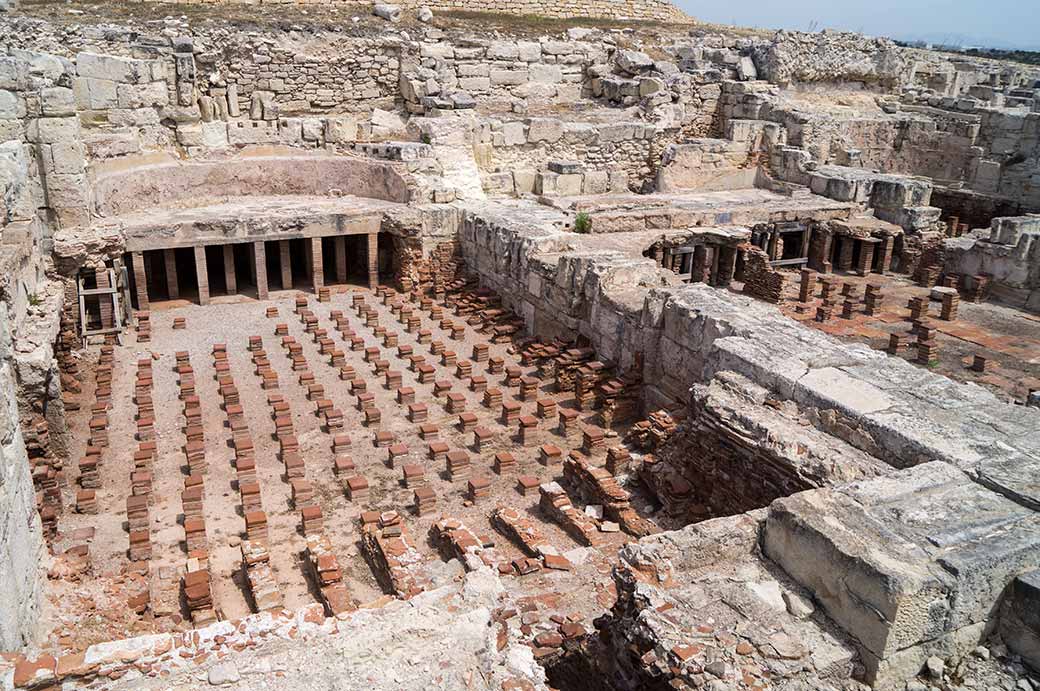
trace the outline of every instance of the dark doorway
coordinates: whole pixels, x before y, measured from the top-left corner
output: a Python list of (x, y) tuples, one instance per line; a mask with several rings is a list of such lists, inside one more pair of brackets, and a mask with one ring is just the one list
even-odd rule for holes
[(346, 247), (347, 283), (368, 287), (367, 257), (367, 235), (348, 235), (343, 238)]
[(233, 265), (236, 276), (237, 290), (238, 294), (245, 294), (256, 295), (255, 253), (253, 243), (240, 243), (231, 245), (233, 256)]
[(311, 275), (310, 266), (310, 239), (292, 239), (290, 243), (292, 288), (299, 288), (310, 287), (310, 279)]
[(205, 246), (205, 252), (208, 283), (211, 296), (224, 295), (228, 294), (228, 288), (224, 269), (223, 246)]
[(198, 279), (196, 271), (194, 248), (175, 248), (175, 264), (180, 295), (179, 298), (198, 302)]

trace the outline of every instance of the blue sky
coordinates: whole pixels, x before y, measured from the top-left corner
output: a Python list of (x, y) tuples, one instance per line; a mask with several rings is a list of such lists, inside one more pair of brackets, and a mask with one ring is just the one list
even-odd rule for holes
[(957, 2), (938, 0), (877, 0), (850, 2), (846, 0), (738, 0), (734, 2), (720, 2), (716, 0), (673, 0), (689, 14), (704, 21), (755, 27), (807, 30), (814, 21), (818, 28), (842, 29), (902, 39), (921, 39), (935, 42), (947, 40), (972, 44), (983, 43), (1004, 47), (1040, 49), (1040, 8), (1036, 0), (964, 0)]

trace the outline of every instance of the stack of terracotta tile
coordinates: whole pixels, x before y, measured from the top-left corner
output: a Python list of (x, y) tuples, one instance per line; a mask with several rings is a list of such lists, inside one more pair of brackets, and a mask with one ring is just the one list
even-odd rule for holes
[[(91, 446), (107, 447), (109, 443), (108, 428), (108, 415), (104, 411), (108, 407), (103, 404), (99, 404), (94, 407), (93, 415), (89, 420), (88, 425), (90, 432), (89, 442)], [(98, 408), (102, 409), (99, 412)]]
[(480, 453), (492, 446), (495, 440), (495, 433), (490, 427), (478, 426), (473, 431), (473, 447), (476, 452)]
[(956, 291), (942, 294), (941, 301), (941, 306), (940, 319), (947, 321), (955, 321), (957, 318), (960, 296)]
[(99, 447), (87, 446), (84, 457), (79, 464), (79, 485), (85, 489), (96, 489), (100, 487), (100, 476), (99, 469), (101, 462), (101, 450)]
[(431, 514), (436, 510), (437, 500), (436, 495), (433, 489), (425, 485), (415, 489), (414, 494), (414, 502), (416, 514), (420, 517), (426, 516)]
[(346, 479), (346, 489), (348, 497), (351, 501), (357, 503), (368, 499), (370, 491), (369, 484), (365, 477), (359, 475), (355, 475)]
[(516, 490), (522, 496), (530, 496), (536, 493), (540, 484), (539, 480), (536, 476), (526, 475), (518, 476)]
[(76, 512), (83, 514), (96, 514), (98, 510), (96, 499), (96, 492), (92, 489), (83, 489), (76, 492)]
[(465, 433), (472, 432), (477, 428), (478, 418), (473, 412), (464, 412), (458, 415), (457, 427), (460, 432)]
[(213, 605), (209, 569), (200, 569), (185, 573), (182, 582), (185, 602), (193, 623), (197, 627), (216, 621), (217, 617)]
[(149, 342), (151, 335), (151, 328), (150, 311), (139, 311), (135, 313), (137, 324), (137, 341), (140, 343)]
[(556, 467), (562, 464), (563, 458), (563, 454), (562, 449), (557, 446), (551, 444), (547, 444), (540, 447), (539, 452), (539, 462), (546, 467)]
[(192, 519), (186, 519), (184, 523), (184, 528), (186, 539), (186, 543), (189, 554), (196, 552), (204, 552), (207, 548), (206, 528), (204, 519), (200, 518), (194, 518)]
[(266, 541), (268, 537), (267, 519), (266, 514), (262, 511), (253, 511), (245, 513), (246, 533), (246, 539), (250, 541)]
[(129, 536), (129, 559), (132, 561), (147, 561), (151, 559), (151, 552), (150, 531), (146, 529), (136, 530), (131, 529)]
[(303, 509), (304, 507), (314, 505), (314, 491), (311, 482), (305, 478), (296, 478), (291, 480), (290, 484), (291, 486), (293, 506), (297, 509)]
[(531, 415), (524, 415), (519, 417), (518, 422), (518, 427), (517, 438), (521, 446), (531, 446), (535, 444), (538, 430), (538, 418)]
[(938, 346), (936, 338), (936, 329), (931, 325), (924, 321), (917, 329), (917, 350), (916, 363), (924, 365), (929, 365), (936, 361), (938, 354)]
[(402, 467), (403, 479), (403, 483), (406, 488), (412, 489), (426, 485), (427, 481), (424, 468), (418, 464), (404, 464)]
[(244, 482), (240, 481), (238, 485), (243, 513), (257, 512), (263, 510), (262, 504), (261, 489), (259, 483), (254, 480)]
[(484, 407), (494, 410), (502, 405), (503, 398), (503, 394), (501, 390), (497, 388), (488, 388), (483, 393), (483, 403)]
[(301, 526), (305, 535), (317, 534), (323, 530), (323, 514), (321, 509), (318, 505), (311, 504), (302, 508), (300, 512), (301, 514)]
[(517, 462), (515, 458), (511, 453), (503, 451), (495, 454), (493, 469), (497, 474), (502, 475), (508, 472), (515, 470), (517, 466)]
[(491, 479), (486, 476), (475, 476), (468, 481), (467, 488), (467, 495), (470, 500), (475, 502), (490, 496), (491, 488)]
[(563, 437), (570, 440), (575, 439), (579, 436), (580, 429), (579, 426), (579, 411), (567, 408), (560, 408), (558, 412), (558, 433)]
[(206, 460), (205, 449), (205, 443), (199, 440), (194, 440), (186, 443), (184, 447), (184, 452), (187, 464), (189, 470), (189, 474), (206, 474), (208, 471), (208, 464)]
[(142, 530), (146, 531), (150, 530), (149, 509), (150, 502), (148, 496), (131, 496), (126, 499), (126, 505), (128, 528), (131, 531)]
[(446, 468), (449, 478), (452, 482), (469, 478), (471, 470), (471, 465), (469, 456), (465, 452), (456, 450), (446, 453)]
[(590, 456), (595, 456), (602, 455), (606, 450), (604, 429), (596, 427), (586, 427), (583, 431), (583, 447), (584, 453)]
[(881, 286), (877, 284), (867, 284), (865, 291), (865, 314), (869, 316), (875, 315), (882, 309), (883, 297)]

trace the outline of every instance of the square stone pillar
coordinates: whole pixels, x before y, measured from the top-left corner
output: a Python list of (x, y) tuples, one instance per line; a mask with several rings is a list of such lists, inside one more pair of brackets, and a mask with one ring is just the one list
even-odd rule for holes
[(368, 234), (367, 239), (367, 255), (368, 277), (369, 288), (375, 290), (378, 286), (378, 237), (377, 233), (373, 232)]
[(210, 296), (208, 282), (208, 273), (205, 246), (197, 246), (193, 248), (194, 252), (200, 305), (207, 305), (210, 301)]
[(322, 237), (315, 237), (310, 239), (310, 256), (313, 287), (314, 291), (317, 292), (324, 286), (323, 258)]
[(715, 246), (711, 248), (711, 265), (708, 283), (713, 286), (717, 285), (720, 260), (720, 256), (719, 247)]
[(133, 268), (135, 280), (135, 289), (139, 310), (148, 310), (150, 306), (148, 292), (148, 279), (143, 252), (134, 252), (132, 255)]
[(279, 256), (281, 277), (282, 289), (287, 290), (292, 289), (293, 285), (290, 245), (290, 240), (281, 240), (279, 243)]
[(228, 294), (234, 294), (238, 292), (237, 287), (236, 272), (234, 258), (234, 247), (230, 244), (222, 246), (224, 272), (226, 288)]
[(268, 284), (266, 258), (265, 241), (258, 241), (253, 243), (254, 257), (254, 268), (257, 291), (259, 299), (264, 300), (268, 299)]
[(171, 300), (180, 298), (179, 285), (177, 274), (175, 250), (166, 248), (163, 252), (168, 295)]
[(346, 283), (348, 279), (347, 256), (347, 240), (346, 236), (334, 237), (335, 258), (336, 280), (342, 283)]

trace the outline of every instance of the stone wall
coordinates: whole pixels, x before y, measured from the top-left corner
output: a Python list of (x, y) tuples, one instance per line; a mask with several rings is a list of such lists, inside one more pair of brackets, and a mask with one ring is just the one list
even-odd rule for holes
[(770, 42), (757, 47), (754, 53), (755, 65), (761, 77), (777, 84), (788, 84), (796, 82), (859, 82), (871, 85), (896, 86), (910, 76), (909, 54), (888, 39), (867, 37), (860, 34), (835, 32), (804, 33), (779, 31)]
[[(641, 362), (651, 406), (655, 396), (674, 402), (685, 401), (690, 385), (710, 381), (718, 371), (733, 371), (799, 405), (815, 426), (894, 466), (907, 467), (938, 457), (973, 475), (990, 477), (1008, 493), (1028, 493), (1027, 485), (1010, 477), (1018, 463), (1040, 463), (1040, 439), (1035, 439), (1036, 411), (1003, 403), (980, 387), (960, 384), (858, 344), (845, 344), (783, 316), (774, 306), (701, 284), (678, 284), (674, 275), (641, 256), (640, 234), (630, 234), (631, 250), (582, 250), (578, 235), (560, 230), (550, 212), (514, 213), (512, 218), (475, 205), (463, 212), (460, 239), (466, 267), (524, 318), (530, 332), (543, 337), (584, 335), (601, 358), (616, 362), (623, 370)], [(1002, 431), (1002, 453), (993, 453), (993, 438), (978, 425), (985, 418)], [(971, 407), (970, 420), (959, 412)], [(647, 234), (646, 247), (655, 239)]]
[[(493, 0), (489, 2), (474, 3), (467, 0), (409, 0), (394, 4), (412, 11), (424, 6), (436, 11), (447, 11), (508, 14), (569, 19), (574, 18), (592, 18), (680, 23), (692, 22), (691, 18), (666, 0), (572, 0), (562, 3), (554, 3), (541, 0)], [(355, 8), (358, 4), (353, 0), (294, 0), (304, 6), (346, 7)], [(200, 0), (208, 4), (240, 3), (256, 5), (256, 0)], [(259, 0), (263, 3), (285, 5), (284, 0)]]
[(18, 650), (32, 643), (43, 603), (44, 576), (42, 563), (45, 553), (41, 522), (36, 506), (35, 493), (15, 395), (17, 388), (8, 309), (6, 304), (0, 303), (0, 411), (0, 427), (3, 431), (0, 447), (0, 592), (5, 593), (0, 603), (0, 649)]

